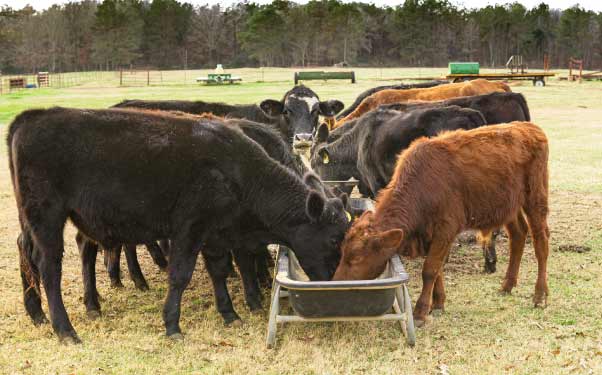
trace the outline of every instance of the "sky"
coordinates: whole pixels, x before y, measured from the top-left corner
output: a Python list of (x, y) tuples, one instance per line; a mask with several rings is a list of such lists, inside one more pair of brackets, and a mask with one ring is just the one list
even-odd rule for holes
[[(520, 0), (520, 2), (528, 8), (531, 8), (543, 1), (553, 8), (563, 9), (568, 8), (578, 3), (582, 7), (589, 10), (602, 11), (602, 0)], [(26, 5), (30, 4), (39, 10), (46, 8), (53, 4), (69, 2), (65, 0), (0, 0), (0, 5), (8, 5), (14, 8), (21, 8)], [(507, 0), (451, 0), (452, 3), (469, 8), (479, 8), (489, 5), (510, 3), (515, 1)], [(219, 4), (228, 5), (238, 2), (237, 0), (183, 0), (197, 5), (210, 4)], [(384, 5), (394, 6), (403, 2), (403, 0), (397, 0), (393, 1), (387, 0), (358, 0), (377, 4), (381, 6)], [(269, 0), (253, 0), (257, 3), (267, 3), (272, 2)], [(307, 2), (306, 0), (295, 1), (301, 3)]]

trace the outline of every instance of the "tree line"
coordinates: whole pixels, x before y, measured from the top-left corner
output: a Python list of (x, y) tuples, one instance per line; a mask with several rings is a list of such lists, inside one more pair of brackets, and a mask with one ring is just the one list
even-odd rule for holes
[(529, 10), (518, 2), (475, 9), (458, 7), (445, 0), (406, 0), (397, 7), (382, 7), (358, 2), (344, 3), (338, 0), (312, 0), (303, 5), (283, 0), (261, 5), (246, 1), (224, 8), (217, 6), (196, 6), (176, 0), (82, 0), (54, 6), (39, 12), (28, 6), (22, 9), (0, 8), (0, 70), (4, 73), (34, 72), (44, 70), (55, 72), (91, 70), (111, 70), (134, 67), (151, 67), (160, 69), (205, 68), (221, 63), (226, 67), (257, 66), (325, 66), (343, 62), (353, 65), (380, 66), (444, 66), (450, 61), (479, 61), (482, 66), (503, 66), (510, 55), (520, 54), (531, 67), (542, 67), (544, 55), (548, 55), (552, 66), (565, 67), (570, 56), (583, 59), (586, 68), (602, 70), (602, 14), (586, 10), (578, 6), (563, 10), (553, 9), (543, 3)]

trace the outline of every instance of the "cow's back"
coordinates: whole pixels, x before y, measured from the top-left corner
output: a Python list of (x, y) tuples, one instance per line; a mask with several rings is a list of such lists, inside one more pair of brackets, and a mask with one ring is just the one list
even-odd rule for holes
[[(461, 215), (457, 220), (464, 221), (467, 227), (471, 227), (471, 222), (478, 223), (482, 228), (489, 229), (500, 223), (511, 221), (511, 216), (519, 212), (528, 198), (529, 191), (541, 188), (532, 184), (545, 184), (547, 193), (547, 165), (548, 151), (547, 138), (541, 129), (532, 123), (524, 122), (488, 126), (467, 131), (461, 130), (449, 132), (428, 140), (424, 138), (417, 141), (408, 149), (400, 155), (391, 183), (404, 185), (411, 194), (428, 194), (429, 198), (416, 198), (416, 202), (430, 202), (423, 210), (431, 215)], [(486, 213), (487, 217), (479, 217), (479, 213)], [(537, 182), (533, 180), (532, 176), (538, 176)]]

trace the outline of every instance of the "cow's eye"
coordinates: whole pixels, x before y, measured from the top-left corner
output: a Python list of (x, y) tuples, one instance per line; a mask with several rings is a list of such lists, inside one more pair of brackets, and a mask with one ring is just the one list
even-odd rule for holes
[(290, 110), (286, 109), (284, 109), (282, 113), (284, 116), (289, 116), (290, 114)]
[(331, 238), (330, 240), (330, 244), (333, 246), (337, 246), (339, 242), (337, 238)]

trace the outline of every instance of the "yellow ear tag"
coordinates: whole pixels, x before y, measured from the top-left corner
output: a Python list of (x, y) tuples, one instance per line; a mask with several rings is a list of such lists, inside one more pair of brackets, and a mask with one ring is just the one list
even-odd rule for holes
[(350, 223), (352, 220), (352, 215), (347, 211), (345, 211), (346, 215), (347, 218)]
[(323, 164), (328, 164), (329, 162), (329, 157), (327, 153), (324, 153), (323, 156)]

